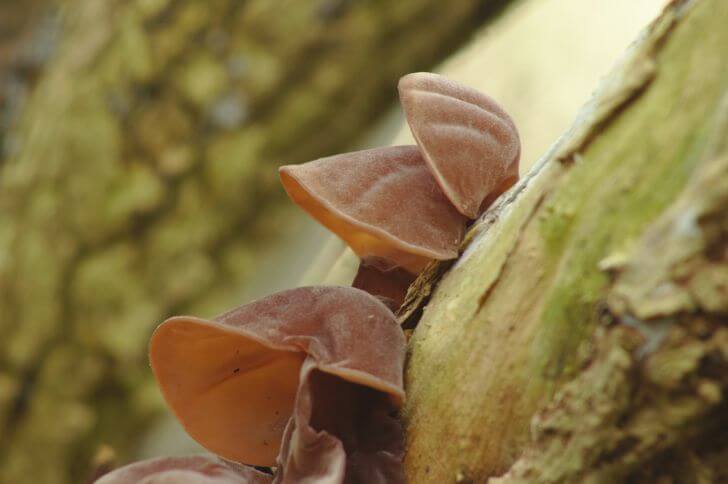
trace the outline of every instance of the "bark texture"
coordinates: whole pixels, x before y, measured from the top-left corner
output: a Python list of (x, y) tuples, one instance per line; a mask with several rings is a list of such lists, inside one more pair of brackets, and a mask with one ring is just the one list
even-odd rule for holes
[(205, 1), (173, 0), (107, 1), (60, 2), (60, 44), (23, 106), (2, 106), (3, 116), (12, 110), (11, 128), (0, 137), (0, 378), (0, 482), (75, 483), (88, 472), (88, 462), (101, 443), (109, 444), (122, 458), (162, 407), (146, 364), (146, 346), (152, 327), (171, 313), (188, 312), (209, 316), (236, 304), (240, 286), (251, 276), (256, 251), (286, 223), (275, 166), (332, 153), (351, 141), (394, 97), (397, 78), (405, 72), (426, 68), (449, 51), (506, 1), (456, 0), (446, 5), (430, 0), (410, 0), (393, 2), (226, 0)]
[(573, 127), (525, 178), (474, 225), (460, 257), (452, 266), (436, 265), (420, 277), (410, 292), (401, 320), (410, 324), (420, 318), (411, 340), (406, 382), (408, 399), (404, 413), (408, 434), (406, 466), (410, 482), (482, 482), (506, 472), (492, 482), (667, 482), (719, 482), (726, 479), (726, 442), (728, 371), (728, 81), (725, 47), (728, 43), (728, 4), (720, 0), (674, 1), (635, 44), (578, 117)]

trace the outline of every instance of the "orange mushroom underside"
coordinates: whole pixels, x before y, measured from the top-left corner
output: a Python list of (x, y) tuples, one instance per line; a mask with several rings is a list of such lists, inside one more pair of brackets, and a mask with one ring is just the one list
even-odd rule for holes
[(276, 350), (250, 338), (215, 324), (191, 318), (174, 318), (161, 325), (153, 336), (150, 349), (151, 363), (165, 398), (187, 432), (203, 446), (218, 455), (234, 461), (263, 466), (272, 466), (279, 451), (282, 434), (292, 411), (298, 386), (299, 374), (305, 355), (299, 352)]
[[(327, 475), (364, 472), (350, 462), (369, 461), (374, 472), (387, 472), (398, 483), (401, 472), (401, 429), (391, 413), (403, 402), (402, 374), (405, 344), (404, 336), (391, 311), (377, 299), (356, 288), (327, 286), (297, 288), (272, 295), (209, 320), (190, 317), (173, 317), (161, 324), (152, 336), (150, 347), (150, 361), (163, 396), (188, 433), (208, 450), (234, 462), (262, 466), (277, 466), (280, 474), (305, 476), (317, 469)], [(366, 442), (373, 439), (385, 445), (386, 453), (369, 447)]]

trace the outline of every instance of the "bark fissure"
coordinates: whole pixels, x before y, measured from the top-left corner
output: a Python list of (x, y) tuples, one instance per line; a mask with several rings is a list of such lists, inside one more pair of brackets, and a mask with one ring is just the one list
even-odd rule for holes
[[(480, 311), (487, 302), (494, 289), (498, 283), (500, 276), (505, 270), (508, 263), (517, 246), (514, 244), (511, 250), (505, 254), (501, 264), (500, 264), (495, 275), (495, 279), (487, 286), (486, 286), (484, 291), (478, 299), (478, 304), (476, 310), (476, 314)], [(532, 210), (524, 221), (521, 227), (521, 230), (515, 234), (516, 241), (520, 239), (521, 233), (524, 227), (530, 224), (544, 201), (545, 197), (542, 196), (538, 198)]]

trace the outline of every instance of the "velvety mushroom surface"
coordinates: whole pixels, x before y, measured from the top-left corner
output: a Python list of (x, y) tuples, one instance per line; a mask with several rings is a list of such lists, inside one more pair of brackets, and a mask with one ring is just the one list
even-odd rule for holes
[(395, 414), (404, 397), (402, 378), (405, 348), (404, 336), (391, 311), (374, 297), (356, 288), (330, 286), (297, 288), (272, 295), (208, 320), (191, 317), (174, 317), (161, 324), (152, 337), (150, 352), (152, 367), (165, 399), (189, 434), (209, 450), (227, 459), (252, 465), (279, 466), (274, 482), (300, 482), (311, 475), (322, 482), (402, 482), (402, 431)]
[(290, 197), (313, 217), (346, 242), (366, 263), (374, 265), (381, 270), (402, 267), (416, 274), (432, 259), (454, 259), (463, 236), (467, 219), (455, 209), (439, 187), (416, 146), (395, 146), (361, 151), (323, 158), (300, 165), (283, 166), (279, 170), (283, 185)]
[[(404, 399), (403, 380), (405, 337), (390, 308), (400, 305), (410, 283), (429, 261), (455, 258), (467, 224), (517, 180), (520, 145), (517, 130), (508, 115), (490, 97), (434, 74), (418, 73), (402, 77), (399, 86), (401, 102), (418, 146), (394, 146), (338, 155), (280, 169), (281, 180), (289, 196), (307, 212), (345, 241), (362, 260), (353, 287), (305, 287), (284, 291), (240, 307), (210, 320), (187, 316), (170, 318), (158, 327), (150, 342), (150, 363), (165, 400), (189, 434), (218, 457), (161, 458), (133, 464), (107, 474), (97, 481), (102, 484), (153, 483), (211, 484), (316, 483), (405, 483), (403, 467), (403, 431), (396, 414)], [(274, 476), (257, 471), (250, 465), (276, 467)]]
[(188, 457), (165, 457), (139, 462), (120, 468), (105, 475), (96, 481), (97, 484), (239, 484), (267, 484), (271, 482), (272, 476), (257, 471), (250, 467), (232, 468), (216, 457), (200, 456), (192, 456)]
[(399, 84), (400, 101), (412, 133), (432, 173), (446, 195), (459, 211), (470, 219), (474, 219), (497, 197), (517, 181), (520, 155), (520, 141), (515, 124), (505, 111), (490, 97), (471, 88), (461, 85), (442, 76), (430, 73), (412, 73), (401, 78)]

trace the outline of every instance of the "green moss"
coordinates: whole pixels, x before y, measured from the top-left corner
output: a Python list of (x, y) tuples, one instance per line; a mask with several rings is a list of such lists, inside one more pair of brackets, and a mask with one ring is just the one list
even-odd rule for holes
[(134, 138), (131, 146), (140, 151), (163, 176), (178, 176), (188, 171), (196, 160), (192, 150), (195, 125), (190, 114), (185, 112), (175, 99), (165, 96), (161, 101), (148, 106), (142, 107), (137, 114), (129, 133)]
[[(647, 225), (675, 199), (700, 161), (715, 104), (728, 82), (728, 69), (723, 65), (707, 71), (705, 66), (715, 62), (710, 45), (719, 45), (720, 32), (697, 32), (688, 25), (682, 29), (683, 41), (670, 43), (658, 56), (659, 79), (591, 143), (584, 152), (575, 156), (559, 190), (549, 198), (538, 221), (541, 235), (547, 248), (546, 271), (554, 274), (548, 297), (543, 309), (541, 331), (534, 343), (534, 357), (537, 367), (550, 368), (563, 365), (563, 355), (574, 355), (579, 341), (592, 330), (598, 316), (594, 308), (603, 298), (609, 280), (598, 268), (598, 262), (614, 252), (626, 250)], [(705, 49), (689, 49), (696, 43), (707, 44)], [(728, 42), (728, 35), (722, 34), (723, 42)]]
[(150, 330), (163, 314), (162, 302), (148, 297), (150, 293), (159, 292), (140, 283), (142, 268), (138, 253), (132, 246), (125, 244), (117, 244), (85, 258), (78, 266), (71, 288), (76, 337), (87, 348), (102, 352), (121, 362), (134, 362), (144, 358)]
[(108, 219), (110, 224), (119, 227), (127, 227), (133, 217), (151, 212), (159, 207), (165, 194), (164, 186), (159, 178), (148, 165), (133, 162), (126, 164), (124, 173), (111, 182), (111, 186), (104, 201), (105, 206), (105, 215)]
[(60, 303), (55, 297), (61, 290), (64, 266), (58, 259), (59, 251), (64, 249), (55, 240), (42, 237), (43, 232), (31, 229), (37, 236), (14, 251), (15, 260), (14, 267), (17, 274), (22, 273), (33, 274), (33, 278), (15, 279), (11, 294), (23, 303), (22, 310), (15, 313), (12, 323), (19, 321), (30, 321), (34, 323), (19, 326), (5, 339), (5, 360), (10, 368), (14, 369), (26, 367), (44, 356), (42, 352), (45, 346), (58, 330), (61, 311)]
[(145, 20), (150, 19), (163, 12), (165, 8), (169, 7), (171, 0), (136, 0), (135, 3), (136, 10)]
[[(677, 197), (698, 168), (711, 161), (706, 155), (708, 130), (715, 129), (728, 86), (728, 65), (721, 61), (728, 34), (721, 26), (728, 17), (728, 4), (707, 0), (694, 3), (658, 43), (651, 43), (659, 28), (635, 44), (648, 63), (655, 61), (655, 77), (599, 126), (579, 152), (563, 162), (553, 157), (534, 174), (513, 202), (497, 211), (498, 218), (467, 247), (466, 253), (439, 282), (413, 335), (407, 373), (408, 401), (404, 410), (408, 437), (406, 463), (409, 480), (446, 482), (462, 471), (478, 480), (505, 472), (528, 443), (535, 413), (565, 381), (577, 374), (588, 356), (594, 368), (593, 335), (603, 309), (611, 276), (599, 270), (599, 262), (616, 254), (625, 254)], [(596, 395), (610, 429), (619, 427), (619, 414), (611, 410), (629, 402), (631, 353), (636, 345), (608, 353), (606, 366), (587, 375), (580, 392), (600, 388)], [(578, 395), (570, 401), (586, 407), (577, 418), (562, 422), (565, 428), (579, 427), (586, 449), (598, 445), (600, 436), (587, 431), (599, 415)], [(545, 455), (542, 463), (559, 462), (558, 472), (578, 474), (590, 461), (576, 451), (569, 462), (560, 455)], [(467, 453), (455, 445), (442, 446), (443, 441), (454, 436), (468, 441)], [(561, 454), (571, 449), (572, 440), (552, 436)], [(613, 86), (632, 80), (620, 70), (610, 77)], [(619, 457), (610, 456), (593, 464), (598, 472), (607, 461), (623, 464)], [(552, 418), (561, 411), (562, 398), (543, 417)], [(615, 92), (601, 93), (596, 98), (609, 104)], [(641, 340), (635, 331), (625, 331), (626, 338)], [(660, 434), (646, 432), (650, 439), (660, 440)], [(678, 14), (668, 8), (666, 19)], [(552, 427), (540, 429), (547, 436)]]
[(204, 51), (200, 51), (179, 71), (175, 79), (175, 83), (184, 98), (198, 107), (202, 109), (210, 105), (226, 86), (227, 76), (224, 66), (220, 62)]
[(228, 203), (234, 203), (246, 206), (251, 204), (255, 195), (254, 185), (259, 177), (260, 167), (259, 162), (263, 133), (258, 130), (248, 130), (241, 133), (229, 133), (223, 134), (212, 140), (206, 151), (204, 175), (205, 182), (209, 187), (211, 195)]

